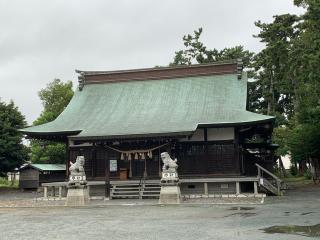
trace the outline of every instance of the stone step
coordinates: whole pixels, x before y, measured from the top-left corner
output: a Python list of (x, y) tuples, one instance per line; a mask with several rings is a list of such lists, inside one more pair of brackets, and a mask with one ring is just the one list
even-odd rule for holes
[(135, 188), (129, 187), (123, 188), (115, 187), (111, 189), (122, 190), (139, 190), (140, 188), (139, 187)]
[(114, 199), (115, 198), (138, 198), (141, 196), (139, 195), (112, 195), (110, 196)]
[(113, 187), (122, 188), (128, 188), (126, 187), (133, 188), (137, 188), (141, 186), (139, 185), (112, 185)]
[(126, 187), (138, 187), (141, 185), (113, 185), (113, 186), (121, 188)]
[(118, 198), (159, 198), (160, 194), (161, 186), (157, 183), (142, 183), (141, 185), (137, 184), (115, 184), (111, 189), (111, 198), (117, 199)]
[(113, 194), (121, 194), (124, 193), (122, 194), (135, 193), (139, 193), (139, 191), (113, 191)]

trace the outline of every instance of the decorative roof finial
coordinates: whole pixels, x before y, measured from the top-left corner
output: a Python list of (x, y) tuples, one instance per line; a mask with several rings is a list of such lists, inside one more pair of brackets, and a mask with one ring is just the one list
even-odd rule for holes
[(243, 64), (243, 62), (241, 58), (240, 58), (238, 59), (237, 60), (237, 76), (238, 80), (241, 80), (242, 78)]
[(84, 72), (79, 70), (75, 70), (76, 72), (76, 73), (80, 74), (78, 77), (78, 82), (79, 86), (78, 87), (79, 91), (83, 91), (82, 90), (85, 84), (85, 79)]

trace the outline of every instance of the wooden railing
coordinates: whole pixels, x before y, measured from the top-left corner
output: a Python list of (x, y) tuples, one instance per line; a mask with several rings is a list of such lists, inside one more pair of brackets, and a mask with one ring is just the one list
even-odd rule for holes
[[(275, 175), (269, 171), (258, 164), (257, 163), (255, 164), (258, 170), (258, 174), (259, 182), (260, 184), (260, 179), (264, 179), (262, 180), (266, 183), (262, 185), (272, 192), (277, 195), (281, 195), (282, 193), (281, 188), (283, 181)], [(273, 179), (270, 181), (264, 176), (267, 175)], [(276, 184), (272, 184), (273, 181)]]

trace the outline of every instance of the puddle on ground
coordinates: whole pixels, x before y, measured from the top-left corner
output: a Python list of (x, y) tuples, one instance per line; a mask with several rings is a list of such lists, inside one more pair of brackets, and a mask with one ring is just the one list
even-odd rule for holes
[(312, 212), (304, 212), (306, 213), (301, 213), (301, 215), (308, 215), (314, 213)]
[(232, 207), (227, 210), (238, 211), (240, 211), (232, 214), (230, 214), (224, 217), (236, 216), (237, 215), (243, 217), (248, 217), (253, 216), (258, 214), (254, 212), (246, 212), (248, 211), (256, 209), (253, 207)]
[(246, 211), (253, 210), (256, 208), (252, 207), (232, 207), (227, 210), (231, 210)]
[(249, 217), (257, 215), (257, 213), (243, 212), (237, 212), (239, 213), (234, 213), (226, 216), (226, 217), (240, 215), (238, 216), (245, 217)]
[(260, 229), (262, 230), (266, 233), (272, 234), (275, 233), (292, 234), (309, 237), (319, 237), (320, 239), (320, 224), (315, 224), (317, 225), (303, 226), (294, 225), (280, 226), (273, 226), (268, 228)]

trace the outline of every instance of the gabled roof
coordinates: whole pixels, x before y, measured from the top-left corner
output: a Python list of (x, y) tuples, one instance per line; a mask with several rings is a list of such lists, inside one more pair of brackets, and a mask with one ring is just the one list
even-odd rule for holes
[(42, 171), (65, 171), (66, 169), (66, 165), (64, 164), (27, 164), (20, 167), (20, 170), (24, 169), (28, 167), (29, 167)]
[[(233, 63), (223, 67), (223, 71), (214, 71), (218, 65), (211, 65), (197, 66), (195, 73), (188, 67), (181, 68), (177, 71), (169, 72), (178, 68), (167, 68), (162, 72), (155, 69), (149, 70), (116, 72), (81, 72), (81, 79), (84, 84), (82, 90), (77, 90), (68, 106), (57, 119), (49, 123), (24, 129), (22, 131), (31, 136), (62, 134), (71, 135), (71, 139), (101, 139), (137, 137), (149, 135), (154, 136), (171, 135), (188, 135), (195, 131), (198, 126), (220, 126), (235, 125), (258, 122), (271, 122), (273, 117), (258, 114), (246, 111), (247, 83), (246, 73), (239, 78), (239, 73), (237, 69), (237, 65)], [(159, 75), (155, 76), (153, 71), (159, 71)], [(130, 80), (130, 72), (132, 75), (134, 79)]]

